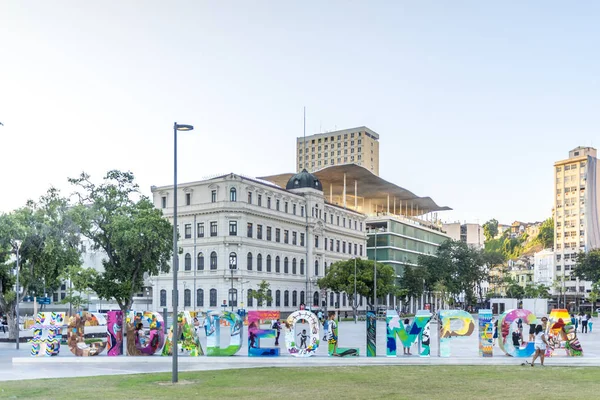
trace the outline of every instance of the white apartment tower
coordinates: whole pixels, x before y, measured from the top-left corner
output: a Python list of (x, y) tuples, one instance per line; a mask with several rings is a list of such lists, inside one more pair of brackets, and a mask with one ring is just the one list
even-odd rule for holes
[(570, 274), (576, 263), (577, 254), (581, 251), (588, 251), (600, 247), (600, 220), (598, 212), (600, 205), (600, 197), (598, 193), (600, 170), (597, 157), (597, 149), (590, 147), (577, 147), (569, 152), (569, 158), (555, 163), (554, 168), (555, 179), (554, 183), (555, 203), (555, 237), (556, 277), (562, 281), (564, 289), (569, 296), (584, 296), (591, 288), (591, 282), (580, 281)]
[(297, 138), (296, 163), (297, 173), (306, 168), (310, 173), (330, 166), (344, 164), (356, 164), (362, 166), (379, 177), (379, 134), (366, 127), (360, 127), (318, 134)]

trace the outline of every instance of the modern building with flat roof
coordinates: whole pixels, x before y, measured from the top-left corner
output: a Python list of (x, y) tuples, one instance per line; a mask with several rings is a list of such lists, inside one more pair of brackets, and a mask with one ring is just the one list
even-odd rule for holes
[(458, 241), (461, 241), (476, 249), (482, 249), (484, 246), (485, 239), (482, 226), (477, 223), (466, 223), (462, 224), (459, 222), (452, 223), (443, 223), (443, 229), (451, 239)]

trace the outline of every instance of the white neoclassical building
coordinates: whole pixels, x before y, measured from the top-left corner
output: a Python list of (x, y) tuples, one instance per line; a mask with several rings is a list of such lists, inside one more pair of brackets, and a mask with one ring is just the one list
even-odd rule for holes
[[(188, 311), (213, 309), (218, 307), (256, 309), (258, 305), (249, 295), (263, 279), (270, 283), (272, 303), (260, 305), (262, 309), (268, 308), (288, 312), (296, 310), (303, 304), (314, 307), (323, 307), (327, 294), (336, 309), (351, 310), (345, 293), (337, 294), (321, 292), (315, 281), (324, 276), (328, 266), (337, 261), (359, 257), (366, 258), (366, 230), (364, 214), (326, 202), (319, 179), (305, 170), (290, 178), (285, 188), (267, 182), (241, 176), (233, 173), (210, 179), (178, 185), (179, 272), (178, 277), (179, 308)], [(172, 273), (152, 277), (154, 309), (172, 308)], [(155, 206), (163, 210), (165, 218), (173, 219), (173, 185), (151, 188)]]

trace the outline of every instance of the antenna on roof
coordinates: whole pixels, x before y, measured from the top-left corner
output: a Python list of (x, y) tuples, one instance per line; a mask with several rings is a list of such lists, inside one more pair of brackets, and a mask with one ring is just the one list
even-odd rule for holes
[(307, 150), (306, 137), (306, 107), (304, 107), (303, 118), (303, 126), (304, 146), (304, 169), (306, 169)]

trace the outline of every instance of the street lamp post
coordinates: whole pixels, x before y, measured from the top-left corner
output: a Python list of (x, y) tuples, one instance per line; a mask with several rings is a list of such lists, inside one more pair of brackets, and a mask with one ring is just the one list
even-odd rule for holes
[(231, 286), (229, 295), (229, 299), (231, 308), (231, 312), (233, 312), (234, 302), (234, 295), (233, 297), (234, 291), (233, 278), (234, 270), (237, 269), (237, 257), (236, 253), (231, 252), (229, 258), (229, 266), (231, 274)]
[(354, 297), (353, 302), (354, 308), (353, 306), (354, 313), (354, 317), (355, 325), (357, 322), (357, 318), (356, 311), (355, 311), (357, 307), (357, 270), (356, 257), (354, 260)]
[(178, 251), (177, 242), (178, 238), (177, 221), (177, 131), (189, 131), (193, 130), (193, 125), (182, 125), (175, 122), (173, 127), (174, 131), (174, 182), (173, 205), (173, 291), (172, 300), (173, 304), (172, 323), (173, 327), (172, 354), (172, 383), (178, 383), (178, 350), (177, 341), (179, 337), (178, 332), (177, 318), (178, 286), (177, 278), (178, 264)]
[(16, 254), (16, 313), (16, 327), (17, 325), (16, 334), (16, 349), (19, 350), (20, 330), (20, 325), (19, 327), (20, 319), (20, 311), (19, 306), (20, 300), (19, 295), (20, 291), (19, 278), (20, 273), (19, 268), (19, 250), (21, 242), (16, 240), (14, 246)]
[(378, 311), (377, 306), (378, 301), (377, 300), (377, 290), (376, 286), (377, 282), (377, 266), (376, 268), (377, 260), (377, 235), (378, 231), (376, 228), (375, 233), (375, 237), (374, 258), (374, 310), (376, 318), (377, 318)]

